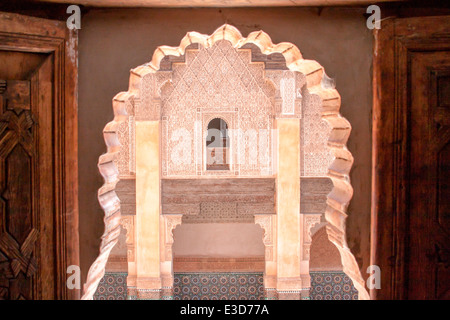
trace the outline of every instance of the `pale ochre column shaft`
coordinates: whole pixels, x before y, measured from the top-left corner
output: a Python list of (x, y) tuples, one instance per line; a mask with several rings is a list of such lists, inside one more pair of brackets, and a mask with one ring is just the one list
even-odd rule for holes
[(302, 246), (301, 239), (301, 230), (302, 223), (300, 217), (300, 119), (277, 119), (278, 143), (277, 193), (277, 290), (290, 290), (301, 289), (301, 267), (300, 263)]
[(136, 124), (136, 227), (136, 257), (137, 287), (145, 289), (157, 289), (161, 288), (160, 272), (160, 162), (160, 128), (159, 121), (138, 121)]

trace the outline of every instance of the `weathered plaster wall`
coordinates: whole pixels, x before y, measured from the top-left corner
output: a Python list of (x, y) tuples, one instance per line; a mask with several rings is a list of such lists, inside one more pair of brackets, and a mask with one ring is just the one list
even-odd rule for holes
[(209, 34), (225, 22), (236, 26), (244, 36), (253, 31), (262, 29), (270, 35), (274, 43), (286, 41), (296, 44), (305, 58), (316, 60), (325, 67), (327, 74), (336, 79), (336, 87), (342, 98), (341, 112), (352, 124), (353, 130), (347, 146), (355, 158), (351, 177), (355, 192), (349, 208), (349, 217), (347, 221), (348, 242), (363, 270), (367, 268), (369, 261), (370, 217), (371, 107), (371, 82), (372, 40), (371, 31), (366, 28), (364, 15), (365, 9), (344, 9), (326, 8), (322, 11), (310, 8), (263, 8), (243, 9), (166, 9), (92, 10), (83, 16), (79, 38), (79, 179), (81, 268), (84, 280), (90, 265), (98, 253), (100, 237), (103, 232), (103, 213), (97, 201), (97, 190), (102, 184), (102, 179), (97, 169), (98, 156), (106, 151), (102, 133), (103, 126), (113, 118), (111, 99), (119, 92), (127, 90), (130, 69), (149, 61), (158, 45), (177, 46), (188, 30)]
[(329, 241), (328, 236), (326, 232), (326, 226), (323, 226), (313, 235), (310, 250), (310, 271), (342, 271), (342, 264), (340, 258), (340, 254), (337, 248)]
[(264, 256), (263, 231), (259, 225), (244, 223), (208, 223), (204, 224), (183, 224), (177, 227), (174, 231), (174, 239), (173, 252), (175, 257), (182, 256), (190, 256), (199, 257), (203, 256), (212, 257), (229, 257), (233, 258), (244, 257), (259, 257)]

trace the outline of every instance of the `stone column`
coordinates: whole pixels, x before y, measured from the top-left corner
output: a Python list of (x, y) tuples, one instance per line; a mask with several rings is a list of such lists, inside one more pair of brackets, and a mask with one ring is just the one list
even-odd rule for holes
[(301, 299), (302, 285), (301, 275), (302, 241), (303, 220), (300, 215), (300, 120), (297, 118), (280, 118), (276, 120), (278, 136), (277, 143), (278, 147), (277, 182), (277, 288), (276, 286), (279, 300), (287, 299)]
[(135, 230), (136, 234), (136, 290), (138, 299), (161, 299), (160, 247), (160, 171), (161, 167), (160, 160), (160, 128), (159, 121), (136, 121), (136, 222)]

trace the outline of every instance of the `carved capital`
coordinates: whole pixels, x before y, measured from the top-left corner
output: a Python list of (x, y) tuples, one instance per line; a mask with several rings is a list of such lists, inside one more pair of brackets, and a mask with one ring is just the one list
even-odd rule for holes
[(129, 244), (134, 244), (134, 216), (122, 216), (121, 219), (121, 223), (123, 228), (126, 229), (127, 233), (126, 238), (126, 243)]
[(175, 226), (181, 225), (182, 221), (182, 214), (163, 214), (162, 216), (164, 220), (164, 251), (163, 261), (172, 261), (172, 248), (174, 241), (173, 230), (177, 227)]
[(272, 220), (272, 215), (255, 215), (255, 223), (261, 226), (261, 227), (264, 231), (263, 243), (267, 246), (268, 245), (273, 245), (273, 241)]
[(321, 214), (304, 214), (303, 217), (304, 217), (303, 232), (304, 236), (303, 245), (303, 260), (309, 260), (310, 258), (310, 250), (312, 239), (311, 234), (311, 230), (315, 224), (320, 224), (321, 220)]
[(177, 228), (175, 227), (182, 224), (182, 214), (164, 214), (163, 216), (164, 218), (165, 232), (165, 245), (172, 245), (174, 241), (173, 233), (173, 229)]
[(135, 216), (127, 215), (129, 216), (122, 216), (121, 218), (121, 222), (122, 226), (127, 232), (126, 238), (127, 250), (127, 258), (128, 262), (135, 262), (135, 237), (134, 233), (135, 233), (134, 229), (135, 223)]
[(255, 223), (261, 226), (261, 227), (264, 231), (263, 241), (265, 248), (265, 256), (266, 262), (274, 260), (273, 259), (273, 216), (275, 215), (266, 215), (258, 214), (254, 216), (255, 220)]
[(304, 214), (304, 226), (305, 242), (311, 243), (312, 239), (311, 236), (311, 229), (312, 229), (314, 225), (319, 224), (321, 221), (321, 214)]

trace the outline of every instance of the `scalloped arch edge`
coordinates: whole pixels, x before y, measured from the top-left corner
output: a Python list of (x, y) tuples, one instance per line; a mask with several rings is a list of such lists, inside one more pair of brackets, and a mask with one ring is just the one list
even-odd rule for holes
[(186, 49), (190, 44), (197, 43), (207, 48), (212, 46), (218, 41), (227, 39), (235, 48), (239, 48), (248, 43), (256, 45), (263, 54), (281, 53), (285, 58), (287, 67), (292, 71), (296, 71), (305, 75), (307, 88), (310, 93), (319, 96), (322, 102), (322, 117), (331, 127), (331, 133), (327, 144), (335, 156), (328, 173), (333, 183), (333, 188), (327, 197), (327, 206), (325, 216), (328, 223), (327, 232), (329, 239), (339, 250), (344, 271), (352, 280), (359, 293), (359, 299), (370, 299), (367, 291), (358, 265), (346, 242), (345, 221), (347, 217), (346, 208), (353, 195), (353, 189), (351, 185), (349, 175), (353, 162), (353, 157), (346, 147), (347, 141), (351, 131), (350, 123), (339, 114), (341, 98), (337, 90), (328, 86), (324, 87), (323, 79), (326, 75), (322, 66), (314, 60), (305, 60), (295, 44), (284, 42), (274, 44), (268, 34), (262, 31), (253, 31), (245, 39), (237, 28), (228, 24), (224, 24), (209, 35), (202, 34), (197, 32), (188, 32), (182, 39), (178, 47), (160, 46), (154, 51), (151, 61), (135, 68), (130, 71), (129, 88), (127, 92), (120, 92), (113, 99), (114, 120), (105, 125), (104, 138), (108, 153), (99, 156), (98, 168), (104, 179), (104, 184), (98, 191), (99, 202), (105, 213), (105, 230), (103, 234), (98, 257), (90, 267), (84, 289), (82, 299), (87, 300), (92, 299), (99, 283), (105, 272), (105, 268), (110, 251), (117, 242), (120, 231), (120, 201), (115, 193), (115, 186), (119, 180), (118, 171), (114, 163), (120, 146), (117, 135), (117, 126), (126, 119), (125, 102), (133, 96), (139, 97), (140, 82), (145, 75), (159, 70), (161, 61), (167, 55), (180, 56), (185, 54)]

